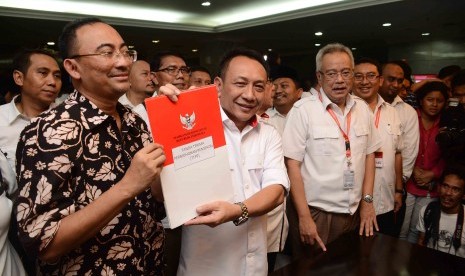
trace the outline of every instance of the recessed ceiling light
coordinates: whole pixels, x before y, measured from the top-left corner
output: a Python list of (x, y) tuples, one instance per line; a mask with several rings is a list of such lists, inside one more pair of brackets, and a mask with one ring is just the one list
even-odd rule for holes
[(422, 33), (422, 36), (429, 36), (431, 34), (427, 32), (424, 33)]
[(200, 4), (205, 7), (212, 5), (211, 4), (211, 2), (207, 1), (205, 1)]
[(267, 55), (263, 55), (264, 60), (267, 61), (268, 56)]
[(192, 49), (192, 52), (197, 52), (199, 50), (197, 49)]
[(269, 48), (268, 51), (271, 52), (272, 50), (272, 48)]
[(382, 26), (387, 27), (391, 26), (391, 23), (387, 23), (389, 22), (382, 24)]
[(324, 34), (321, 32), (315, 32), (315, 35), (317, 36), (321, 36)]
[(159, 43), (159, 40), (152, 40), (152, 43)]
[(357, 48), (353, 47), (352, 46), (351, 50), (357, 50)]
[(52, 46), (55, 45), (55, 42), (51, 41), (47, 42), (47, 46), (48, 45)]
[(320, 46), (322, 44), (318, 43), (313, 44), (316, 46)]
[(129, 49), (133, 49), (135, 47), (133, 45), (129, 45), (128, 47)]

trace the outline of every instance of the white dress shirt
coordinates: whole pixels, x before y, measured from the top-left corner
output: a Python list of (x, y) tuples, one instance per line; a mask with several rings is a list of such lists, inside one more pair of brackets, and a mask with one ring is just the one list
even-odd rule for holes
[(418, 153), (419, 147), (419, 136), (420, 138), (419, 129), (418, 115), (413, 107), (406, 103), (398, 96), (397, 96), (391, 104), (397, 111), (402, 125), (402, 134), (403, 148), (402, 152), (403, 172), (403, 178), (405, 182), (411, 176)]
[(382, 143), (382, 145), (379, 151), (382, 152), (382, 167), (376, 166), (373, 194), (374, 202), (373, 200), (376, 215), (384, 214), (394, 209), (394, 198), (396, 185), (395, 160), (396, 153), (402, 151), (401, 127), (401, 123), (396, 110), (391, 105), (384, 101), (382, 97), (378, 95), (378, 102), (374, 112), (375, 123), (379, 110), (379, 119), (378, 130)]
[[(266, 214), (258, 217), (252, 217), (243, 224), (236, 226), (230, 221), (213, 228), (204, 225), (183, 227), (181, 255), (178, 270), (178, 275), (266, 275), (267, 271), (267, 253)], [(280, 136), (274, 127), (261, 122), (254, 126), (248, 125), (241, 132), (221, 109), (225, 135), (228, 151), (234, 189), (235, 193), (234, 198), (235, 202), (241, 202), (268, 186), (280, 183), (288, 192), (289, 184), (284, 162)]]
[[(358, 207), (362, 194), (362, 186), (365, 174), (365, 167), (366, 155), (374, 152), (382, 145), (374, 125), (372, 112), (363, 100), (351, 95), (347, 96), (345, 110), (341, 111), (339, 107), (330, 101), (321, 88), (321, 102), (317, 94), (297, 101), (287, 116), (287, 120), (283, 137), (284, 156), (302, 162), (301, 173), (304, 184), (305, 193), (308, 205), (321, 209), (328, 212), (354, 214)], [(347, 113), (351, 112), (351, 119), (349, 136), (351, 153), (351, 168), (354, 172), (354, 184), (352, 189), (345, 189), (343, 179), (344, 171), (347, 167), (345, 142), (340, 130), (335, 121), (327, 110), (328, 106), (333, 110), (338, 119), (343, 130), (347, 133), (346, 124)]]
[(126, 93), (120, 97), (118, 101), (125, 106), (132, 110), (133, 109), (135, 108), (135, 105), (132, 104), (128, 98)]

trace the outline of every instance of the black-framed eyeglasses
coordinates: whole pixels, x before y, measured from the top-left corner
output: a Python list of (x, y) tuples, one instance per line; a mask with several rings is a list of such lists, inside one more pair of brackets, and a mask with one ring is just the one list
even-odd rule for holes
[(88, 54), (76, 55), (71, 56), (70, 59), (74, 59), (83, 57), (96, 56), (101, 56), (108, 59), (117, 60), (120, 56), (133, 62), (137, 61), (137, 51), (133, 50), (127, 50), (123, 51), (107, 51), (99, 53)]
[(343, 78), (341, 79), (347, 80), (351, 79), (353, 76), (353, 71), (349, 69), (345, 69), (347, 70), (337, 71), (329, 71), (325, 72), (319, 71), (319, 73), (323, 75), (328, 81), (333, 81), (337, 79), (338, 75), (339, 75)]
[(180, 71), (183, 75), (187, 75), (190, 74), (191, 70), (189, 67), (185, 66), (179, 68), (174, 66), (168, 66), (170, 67), (163, 68), (156, 71), (157, 72), (164, 72), (172, 76), (176, 76)]
[(360, 73), (356, 73), (355, 75), (354, 73), (354, 80), (357, 81), (363, 81), (364, 77), (365, 78), (369, 81), (374, 81), (380, 76), (374, 73), (368, 73), (365, 75)]

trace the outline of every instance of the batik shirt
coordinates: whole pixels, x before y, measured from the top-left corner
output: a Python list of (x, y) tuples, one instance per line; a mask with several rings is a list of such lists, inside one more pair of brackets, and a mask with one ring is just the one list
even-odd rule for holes
[[(22, 132), (17, 152), (17, 163), (19, 198), (15, 204), (20, 240), (28, 253), (38, 255), (40, 251), (45, 250), (56, 234), (63, 218), (85, 207), (121, 180), (130, 165), (132, 158), (143, 146), (151, 141), (145, 122), (119, 103), (116, 107), (121, 119), (121, 132), (114, 118), (106, 114), (76, 90), (63, 104), (42, 114), (31, 122)], [(38, 268), (43, 275), (162, 275), (164, 234), (160, 220), (164, 215), (163, 205), (155, 201), (149, 188), (132, 200), (102, 229), (93, 237), (63, 256), (56, 262), (51, 264), (40, 261)]]

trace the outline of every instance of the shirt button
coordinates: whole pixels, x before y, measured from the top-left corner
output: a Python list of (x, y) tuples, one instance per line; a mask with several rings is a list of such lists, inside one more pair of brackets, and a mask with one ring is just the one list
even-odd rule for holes
[(245, 185), (245, 189), (249, 189), (249, 185)]

